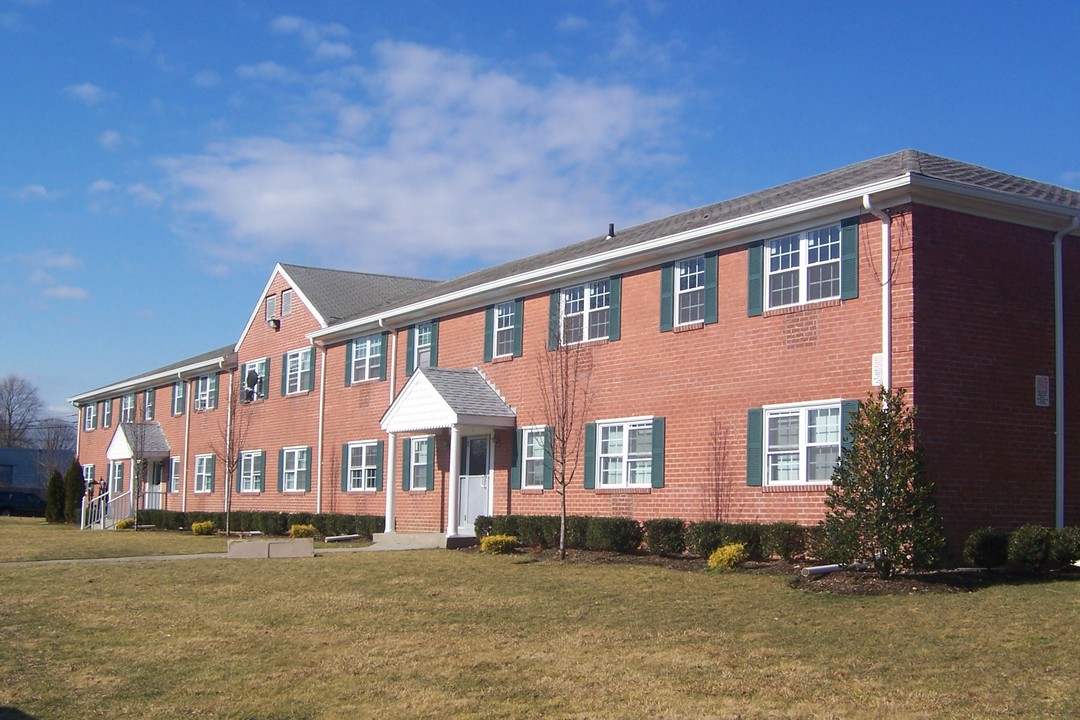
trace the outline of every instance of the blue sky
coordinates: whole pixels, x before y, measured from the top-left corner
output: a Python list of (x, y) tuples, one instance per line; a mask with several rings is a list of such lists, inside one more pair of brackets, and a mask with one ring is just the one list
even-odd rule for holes
[(276, 261), (439, 278), (601, 234), (610, 222), (625, 226), (909, 147), (1068, 187), (1080, 187), (1080, 53), (1075, 52), (1080, 3), (910, 2), (897, 3), (528, 1), (262, 2), (231, 0), (86, 3), (60, 0), (0, 0), (0, 375), (14, 372), (33, 380), (55, 414), (73, 414), (66, 397), (236, 341)]

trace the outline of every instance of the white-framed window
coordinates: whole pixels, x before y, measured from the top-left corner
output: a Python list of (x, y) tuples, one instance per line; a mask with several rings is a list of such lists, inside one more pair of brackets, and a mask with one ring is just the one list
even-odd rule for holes
[(258, 399), (267, 398), (269, 358), (262, 358), (257, 360), (247, 362), (242, 365), (241, 376), (241, 401), (245, 403), (253, 402)]
[(427, 480), (433, 460), (431, 450), (433, 443), (433, 437), (412, 438), (409, 462), (410, 490), (427, 490)]
[(494, 310), (494, 320), (492, 357), (499, 357), (512, 356), (514, 352), (515, 327), (518, 321), (516, 317), (516, 304), (513, 300), (495, 305)]
[(265, 306), (264, 319), (267, 323), (277, 317), (276, 295), (272, 295), (265, 298)]
[(209, 454), (195, 456), (195, 466), (194, 489), (194, 493), (209, 493), (213, 491), (214, 471), (214, 456)]
[(156, 407), (156, 389), (151, 388), (144, 391), (143, 418), (146, 421), (152, 421), (155, 419)]
[(675, 265), (675, 298), (674, 309), (675, 315), (674, 322), (677, 326), (703, 322), (705, 318), (705, 285), (706, 281), (705, 260), (704, 256), (680, 260)]
[(281, 317), (288, 317), (291, 313), (291, 309), (293, 296), (293, 292), (290, 288), (281, 292)]
[(91, 431), (96, 428), (97, 412), (97, 403), (91, 403), (83, 408), (84, 431)]
[(416, 324), (415, 330), (414, 363), (415, 369), (431, 367), (431, 357), (433, 333), (433, 325), (430, 321)]
[(381, 365), (382, 361), (382, 334), (376, 334), (353, 340), (351, 344), (352, 350), (351, 361), (351, 383), (358, 383), (370, 380), (376, 380), (380, 379), (382, 371)]
[(312, 386), (312, 353), (309, 348), (305, 348), (288, 352), (285, 357), (285, 382), (284, 386), (286, 395), (296, 394), (310, 390)]
[(107, 428), (111, 426), (112, 412), (112, 406), (113, 402), (112, 399), (107, 399), (102, 403), (101, 418), (101, 425), (103, 428)]
[(841, 451), (843, 422), (841, 401), (826, 403), (764, 408), (764, 422), (765, 484), (770, 485), (826, 484), (830, 482)]
[(246, 451), (241, 453), (240, 457), (238, 487), (240, 493), (254, 493), (261, 492), (263, 488), (263, 451)]
[(182, 415), (184, 411), (185, 393), (185, 384), (183, 380), (178, 380), (173, 384), (172, 401), (172, 415), (177, 416)]
[(92, 464), (82, 465), (82, 475), (84, 483), (84, 489), (90, 485), (88, 484), (94, 480), (95, 466)]
[(606, 279), (568, 288), (562, 289), (561, 334), (562, 344), (566, 345), (608, 338), (611, 296), (609, 279)]
[(281, 457), (282, 461), (281, 476), (283, 492), (294, 492), (307, 490), (305, 485), (308, 469), (308, 448), (304, 447), (283, 448)]
[(347, 491), (375, 491), (378, 487), (378, 442), (364, 442), (350, 443), (348, 447), (347, 470)]
[(113, 496), (122, 494), (124, 485), (124, 465), (123, 461), (111, 461), (109, 465), (109, 493)]
[(121, 396), (120, 401), (120, 423), (130, 423), (135, 421), (135, 414), (136, 396), (134, 392)]
[(769, 240), (766, 244), (767, 256), (766, 270), (767, 278), (766, 301), (769, 309), (841, 297), (841, 227), (840, 223)]
[(170, 466), (168, 482), (168, 493), (178, 493), (180, 486), (180, 477), (181, 471), (180, 458), (175, 456), (170, 457)]
[(544, 488), (545, 464), (545, 447), (546, 427), (522, 428), (522, 438), (521, 487), (527, 489), (540, 489)]
[(211, 409), (212, 393), (212, 375), (205, 375), (197, 378), (194, 384), (194, 394), (193, 398), (195, 411), (199, 411)]
[(596, 450), (598, 467), (597, 486), (601, 488), (648, 487), (652, 484), (653, 439), (653, 419), (636, 419), (632, 420), (597, 423), (597, 439)]

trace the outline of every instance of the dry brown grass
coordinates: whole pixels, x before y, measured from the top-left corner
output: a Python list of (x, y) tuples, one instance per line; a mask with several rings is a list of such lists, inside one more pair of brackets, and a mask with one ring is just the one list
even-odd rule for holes
[(76, 525), (60, 524), (49, 524), (40, 518), (0, 518), (0, 563), (13, 561), (123, 557), (220, 552), (226, 551), (226, 540), (221, 537), (199, 537), (189, 533), (127, 530), (123, 531), (80, 531)]
[(733, 573), (718, 575), (631, 565), (577, 565), (523, 562), (521, 557), (420, 550), (416, 552), (339, 554), (308, 560), (151, 562), (60, 566), (0, 566), (0, 704), (43, 718), (142, 717), (303, 718), (652, 717), (1074, 717), (1080, 715), (1080, 660), (1072, 640), (1080, 633), (1080, 582), (1063, 582), (993, 587), (972, 593), (847, 598), (792, 590), (782, 577)]

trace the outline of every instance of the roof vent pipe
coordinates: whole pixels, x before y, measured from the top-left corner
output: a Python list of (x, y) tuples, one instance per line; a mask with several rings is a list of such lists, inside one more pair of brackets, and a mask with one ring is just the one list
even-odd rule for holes
[(615, 227), (614, 223), (609, 223), (608, 231), (606, 239), (610, 239), (615, 237)]

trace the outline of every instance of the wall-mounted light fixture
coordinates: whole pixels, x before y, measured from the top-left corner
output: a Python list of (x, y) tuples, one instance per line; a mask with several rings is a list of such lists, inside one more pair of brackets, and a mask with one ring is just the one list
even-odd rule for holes
[(273, 318), (267, 321), (267, 326), (276, 332), (280, 330), (280, 325), (281, 323), (279, 318)]

